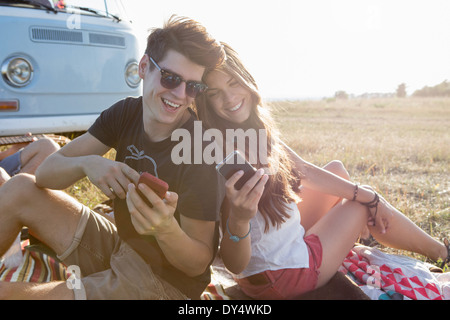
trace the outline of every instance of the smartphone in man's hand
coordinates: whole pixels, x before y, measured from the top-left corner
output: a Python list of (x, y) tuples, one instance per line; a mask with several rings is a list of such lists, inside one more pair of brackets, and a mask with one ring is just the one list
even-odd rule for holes
[[(147, 172), (143, 172), (140, 176), (138, 183), (138, 184), (143, 183), (147, 185), (149, 187), (162, 199), (164, 199), (165, 195), (169, 188), (168, 184), (164, 181), (154, 176)], [(140, 195), (144, 200), (148, 200), (147, 199), (144, 195), (140, 193), (139, 188), (138, 190)]]

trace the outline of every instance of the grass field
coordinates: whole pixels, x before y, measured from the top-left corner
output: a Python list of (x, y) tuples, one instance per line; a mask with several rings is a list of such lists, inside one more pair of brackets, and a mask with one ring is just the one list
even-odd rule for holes
[[(405, 214), (427, 232), (438, 239), (450, 235), (450, 182), (449, 178), (450, 160), (450, 99), (424, 98), (413, 98), (395, 99), (301, 101), (271, 102), (274, 113), (285, 141), (304, 159), (317, 165), (322, 166), (334, 159), (339, 159), (344, 163), (354, 181), (374, 187), (392, 204)], [(106, 198), (86, 179), (66, 190), (91, 208)]]
[(392, 204), (434, 237), (439, 238), (450, 235), (450, 99), (425, 98), (385, 99), (300, 101), (271, 102), (273, 110), (285, 141), (304, 159), (317, 165), (322, 166), (334, 159), (341, 160), (349, 171), (353, 181), (370, 185), (375, 188)]

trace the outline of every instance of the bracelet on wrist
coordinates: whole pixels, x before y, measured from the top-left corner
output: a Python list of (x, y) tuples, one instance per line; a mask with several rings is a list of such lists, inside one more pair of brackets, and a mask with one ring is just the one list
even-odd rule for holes
[(229, 231), (228, 220), (227, 218), (226, 225), (226, 230), (230, 237), (228, 238), (230, 239), (234, 242), (239, 242), (241, 240), (245, 239), (250, 234), (251, 228), (251, 223), (249, 223), (249, 230), (247, 234), (245, 236), (241, 237), (231, 234), (230, 229)]
[(377, 214), (378, 208), (378, 204), (380, 200), (378, 195), (375, 191), (375, 195), (373, 200), (369, 202), (359, 202), (363, 205), (370, 209), (373, 208), (375, 208), (375, 212), (372, 216), (373, 219), (375, 219)]
[(373, 200), (369, 202), (359, 202), (363, 205), (369, 208), (372, 208), (377, 207), (377, 206), (379, 202), (379, 197), (377, 193), (375, 191), (375, 195)]
[(355, 201), (357, 197), (359, 187), (357, 183), (355, 185), (354, 194), (352, 200), (353, 201)]

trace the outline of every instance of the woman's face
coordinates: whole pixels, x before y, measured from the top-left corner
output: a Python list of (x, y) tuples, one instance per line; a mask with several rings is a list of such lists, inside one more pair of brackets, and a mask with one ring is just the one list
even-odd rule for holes
[(222, 71), (218, 70), (214, 70), (208, 74), (205, 80), (208, 87), (206, 94), (207, 101), (217, 115), (222, 118), (235, 123), (241, 123), (247, 120), (251, 114), (252, 104), (252, 98), (251, 91), (244, 87), (234, 78)]

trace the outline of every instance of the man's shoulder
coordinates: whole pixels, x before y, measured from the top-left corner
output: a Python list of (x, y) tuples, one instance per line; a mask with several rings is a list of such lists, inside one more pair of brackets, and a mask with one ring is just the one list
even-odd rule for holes
[(111, 106), (111, 108), (116, 109), (139, 109), (139, 108), (142, 104), (142, 97), (128, 97), (126, 98), (125, 98), (116, 102), (116, 103)]
[(142, 101), (141, 97), (128, 97), (118, 101), (105, 111), (105, 116), (106, 116), (105, 120), (110, 120), (117, 121), (113, 119), (120, 119), (121, 122), (126, 121), (129, 119), (134, 119), (137, 117), (141, 116), (142, 112)]

